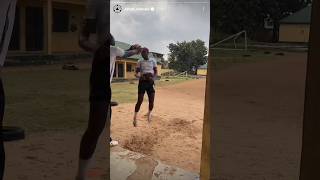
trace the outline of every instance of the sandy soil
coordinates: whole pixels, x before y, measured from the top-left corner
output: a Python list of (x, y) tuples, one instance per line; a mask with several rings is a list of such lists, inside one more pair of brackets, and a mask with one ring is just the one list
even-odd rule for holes
[[(69, 131), (64, 133), (58, 132), (52, 132), (28, 134), (24, 141), (9, 142), (5, 144), (7, 160), (6, 163), (6, 168), (4, 180), (73, 180), (77, 171), (79, 145), (82, 132), (73, 132)], [(107, 170), (106, 167), (107, 158), (105, 150), (107, 146), (103, 146), (103, 143), (99, 143), (94, 158), (95, 160), (89, 174), (91, 180), (105, 180)], [(106, 139), (100, 139), (100, 142), (104, 141)]]
[(155, 108), (153, 115), (153, 121), (150, 125), (145, 116), (148, 109), (148, 104), (146, 100), (139, 115), (138, 127), (134, 128), (132, 124), (133, 114), (135, 104), (123, 104), (113, 109), (113, 116), (111, 132), (113, 137), (120, 141), (121, 146), (134, 151), (150, 155), (171, 165), (174, 165), (198, 172), (200, 165), (200, 161), (202, 134), (202, 128), (204, 104), (204, 95), (205, 79), (188, 82), (163, 88), (158, 88), (156, 97)]
[[(214, 123), (215, 127), (214, 138), (215, 146), (214, 151), (215, 173), (217, 179), (255, 179), (285, 179), (292, 180), (298, 178), (301, 142), (304, 87), (306, 60), (306, 54), (300, 53), (286, 53), (286, 56), (275, 56), (272, 60), (264, 62), (238, 65), (225, 70), (214, 73), (215, 83), (214, 95), (216, 100), (214, 109), (215, 115)], [(192, 171), (199, 172), (201, 152), (201, 145), (204, 98), (205, 80), (197, 80), (164, 88), (157, 89), (157, 96), (154, 115), (154, 120), (151, 125), (146, 122), (147, 102), (144, 103), (142, 112), (140, 114), (140, 125), (137, 129), (132, 127), (132, 117), (134, 104), (123, 104), (115, 109), (112, 128), (112, 135), (119, 140), (121, 145), (131, 150), (148, 154), (169, 164), (178, 166)]]

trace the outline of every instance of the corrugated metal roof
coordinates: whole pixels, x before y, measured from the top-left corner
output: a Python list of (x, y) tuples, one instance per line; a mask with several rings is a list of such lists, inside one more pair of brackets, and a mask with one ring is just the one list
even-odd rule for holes
[(281, 20), (280, 19), (280, 23), (285, 24), (310, 24), (311, 22), (311, 12), (312, 8), (311, 5), (308, 5), (308, 6), (304, 8)]

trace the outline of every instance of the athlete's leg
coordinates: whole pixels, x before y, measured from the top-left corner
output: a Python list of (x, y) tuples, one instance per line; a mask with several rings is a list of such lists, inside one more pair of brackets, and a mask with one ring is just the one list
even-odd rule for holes
[(144, 93), (140, 93), (142, 92), (138, 93), (138, 99), (136, 104), (135, 107), (134, 117), (133, 124), (136, 128), (137, 125), (137, 115), (139, 111), (143, 101), (144, 97)]
[(155, 89), (154, 91), (153, 83), (147, 90), (148, 97), (149, 103), (148, 119), (148, 122), (151, 122), (151, 114), (154, 107), (155, 93)]
[(149, 112), (153, 110), (154, 106), (155, 94), (154, 92), (152, 93), (148, 93), (149, 105)]
[(137, 102), (135, 106), (135, 112), (139, 112), (140, 110), (140, 108), (143, 102), (144, 97), (144, 93), (138, 93), (138, 98)]

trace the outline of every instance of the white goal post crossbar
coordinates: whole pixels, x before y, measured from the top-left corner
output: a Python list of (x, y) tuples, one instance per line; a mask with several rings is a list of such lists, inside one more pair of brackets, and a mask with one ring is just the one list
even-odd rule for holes
[(248, 46), (247, 39), (247, 33), (244, 29), (244, 31), (242, 31), (238, 33), (232, 35), (214, 44), (210, 46), (210, 48), (214, 48), (221, 44), (222, 43), (227, 41), (231, 39), (235, 40), (234, 41), (234, 45), (236, 50), (237, 48), (236, 41), (239, 36), (243, 34), (244, 34), (245, 38), (245, 48), (243, 49), (247, 50)]

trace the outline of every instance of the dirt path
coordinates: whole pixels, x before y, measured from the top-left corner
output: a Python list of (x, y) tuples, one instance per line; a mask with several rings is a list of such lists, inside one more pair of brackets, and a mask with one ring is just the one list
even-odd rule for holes
[(215, 74), (215, 107), (214, 111), (217, 117), (213, 120), (215, 126), (214, 143), (215, 141), (214, 155), (216, 174), (217, 179), (240, 180), (262, 180), (266, 179), (279, 180), (298, 180), (302, 130), (302, 123), (306, 61), (306, 54), (291, 54), (283, 57), (277, 57), (272, 61), (260, 63), (244, 65), (228, 69)]
[[(73, 180), (76, 173), (78, 161), (78, 154), (80, 140), (82, 133), (76, 132), (47, 132), (45, 133), (28, 134), (25, 140), (21, 141), (7, 143), (5, 144), (7, 160), (6, 163), (6, 168), (4, 180)], [(90, 173), (91, 180), (105, 180), (106, 168), (106, 163), (107, 159), (105, 151), (106, 146), (101, 145), (99, 142), (94, 159), (98, 160), (93, 163)]]

